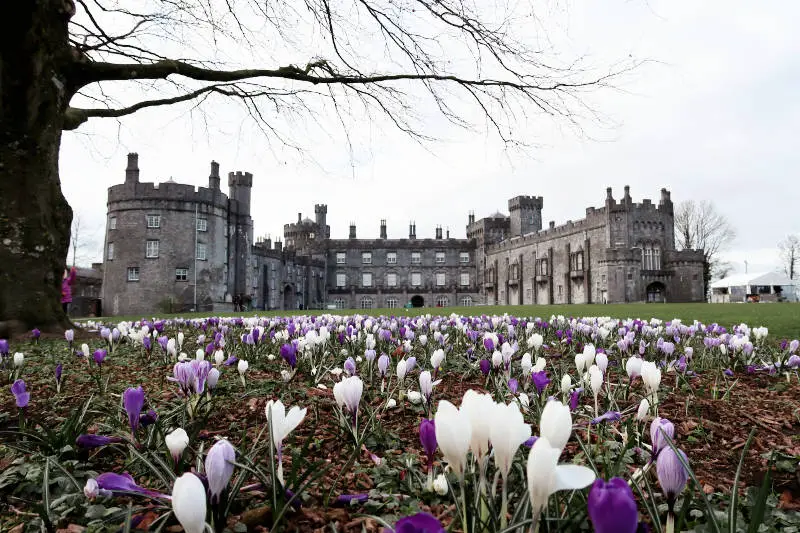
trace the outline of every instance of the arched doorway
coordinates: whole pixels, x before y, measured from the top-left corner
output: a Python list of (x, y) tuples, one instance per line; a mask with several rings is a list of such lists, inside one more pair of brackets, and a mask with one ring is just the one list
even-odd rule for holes
[(416, 308), (419, 307), (423, 307), (424, 305), (424, 298), (420, 295), (416, 295), (411, 298), (411, 302), (412, 306)]
[(285, 310), (294, 309), (294, 304), (292, 296), (293, 292), (291, 285), (285, 285), (283, 292), (283, 309)]
[(665, 287), (663, 283), (659, 282), (653, 282), (647, 286), (646, 291), (646, 301), (649, 303), (661, 303), (665, 302)]

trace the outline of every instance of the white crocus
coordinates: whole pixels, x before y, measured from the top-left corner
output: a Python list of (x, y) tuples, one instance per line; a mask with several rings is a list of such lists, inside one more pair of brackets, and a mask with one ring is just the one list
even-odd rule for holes
[(596, 350), (593, 344), (586, 344), (583, 350), (583, 354), (585, 359), (585, 363), (587, 367), (591, 366), (594, 362), (596, 354)]
[(609, 361), (608, 357), (604, 352), (596, 353), (595, 362), (597, 366), (603, 374), (605, 374), (608, 366)]
[(189, 442), (189, 437), (185, 430), (181, 428), (177, 428), (165, 436), (165, 443), (176, 463), (178, 462)]
[(527, 464), (527, 477), (529, 494), (533, 516), (532, 530), (537, 530), (536, 526), (541, 513), (546, 508), (549, 497), (557, 491), (582, 489), (593, 483), (596, 477), (593, 471), (587, 467), (576, 465), (559, 465), (558, 461), (562, 450), (557, 446), (553, 446), (547, 437), (541, 436), (533, 445), (529, 453)]
[(431, 356), (430, 360), (432, 368), (435, 370), (440, 368), (445, 358), (445, 354), (443, 349), (437, 349)]
[(422, 403), (424, 398), (423, 399), (423, 395), (420, 392), (411, 390), (412, 391), (408, 391), (407, 396), (408, 400), (413, 404), (417, 405)]
[(490, 440), (492, 444), (494, 462), (503, 479), (504, 486), (515, 454), (518, 449), (531, 435), (531, 427), (524, 422), (523, 416), (516, 403), (509, 404), (496, 404), (490, 422)]
[(265, 412), (272, 435), (274, 445), (278, 459), (278, 469), (277, 476), (281, 483), (284, 483), (282, 463), (282, 442), (303, 420), (308, 409), (294, 406), (287, 412), (284, 405), (280, 400), (276, 401), (270, 400), (265, 407)]
[(420, 391), (426, 403), (430, 403), (430, 399), (432, 395), (433, 387), (441, 383), (441, 380), (433, 381), (430, 372), (426, 370), (420, 373), (419, 380)]
[(240, 375), (241, 383), (242, 381), (243, 386), (246, 386), (245, 374), (249, 368), (249, 364), (246, 360), (240, 359), (237, 365), (237, 369)]
[(174, 338), (170, 338), (167, 342), (167, 351), (170, 356), (174, 358), (178, 357), (177, 356), (178, 351), (177, 353), (176, 341)]
[(198, 361), (203, 361), (205, 358), (205, 353), (203, 349), (198, 349), (196, 350), (195, 359)]
[(490, 394), (481, 394), (469, 388), (464, 395), (462, 400), (460, 409), (467, 417), (470, 423), (471, 431), (470, 447), (482, 471), (485, 466), (483, 460), (489, 450), (492, 417), (496, 405)]
[(203, 533), (206, 528), (205, 518), (206, 514), (206, 490), (201, 480), (192, 473), (185, 473), (174, 481), (171, 500), (173, 512), (186, 533)]
[(582, 374), (586, 365), (586, 358), (583, 353), (579, 353), (575, 355), (575, 365), (579, 376)]
[(521, 364), (522, 372), (524, 376), (529, 376), (531, 372), (533, 367), (531, 354), (526, 352), (521, 359)]
[(492, 355), (492, 366), (495, 368), (499, 368), (503, 363), (503, 356), (501, 352), (496, 350), (495, 350)]
[(565, 447), (572, 433), (572, 418), (569, 406), (565, 405), (555, 399), (547, 402), (542, 412), (540, 420), (540, 436), (548, 439), (550, 445), (560, 450)]
[(648, 393), (657, 398), (657, 393), (661, 380), (661, 371), (655, 362), (643, 361), (641, 371), (642, 378)]
[(401, 359), (398, 363), (396, 368), (396, 372), (398, 380), (398, 382), (402, 384), (405, 378), (407, 371), (407, 363), (405, 359)]
[(24, 354), (20, 352), (15, 352), (13, 358), (13, 364), (15, 368), (21, 368), (24, 364)]
[(441, 400), (439, 404), (434, 419), (437, 442), (446, 462), (459, 478), (463, 480), (472, 433), (472, 427), (468, 416), (446, 400)]
[(545, 359), (541, 357), (537, 357), (534, 365), (532, 369), (532, 372), (539, 372), (544, 370), (546, 366), (546, 361)]
[(177, 339), (178, 349), (181, 349), (185, 338), (184, 333), (181, 331), (179, 331), (177, 335)]
[(445, 496), (449, 491), (448, 484), (446, 478), (443, 474), (439, 474), (434, 480), (432, 486), (437, 495), (441, 496)]
[(218, 366), (223, 364), (225, 360), (225, 356), (223, 351), (221, 350), (216, 350), (214, 353), (214, 360), (216, 365)]
[(592, 365), (589, 369), (590, 387), (595, 398), (597, 397), (602, 387), (603, 383), (603, 374), (597, 365)]
[(519, 393), (518, 397), (517, 395), (517, 399), (519, 402), (520, 406), (522, 410), (527, 412), (529, 405), (530, 401), (528, 395), (525, 393)]
[(535, 333), (529, 337), (528, 342), (528, 346), (532, 347), (538, 352), (542, 346), (544, 338), (540, 333)]
[(561, 392), (566, 395), (570, 393), (572, 384), (571, 377), (567, 374), (563, 374), (561, 381)]
[(642, 364), (643, 360), (639, 357), (631, 357), (626, 361), (625, 368), (626, 372), (628, 376), (631, 380), (641, 375), (642, 371)]
[(649, 402), (647, 398), (643, 398), (640, 403), (637, 412), (636, 416), (636, 420), (642, 422), (646, 420), (649, 410)]

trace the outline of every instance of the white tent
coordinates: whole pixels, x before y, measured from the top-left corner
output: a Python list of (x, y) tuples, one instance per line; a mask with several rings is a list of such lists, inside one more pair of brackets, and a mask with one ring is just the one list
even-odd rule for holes
[(711, 283), (711, 303), (743, 302), (771, 302), (787, 300), (792, 301), (797, 301), (796, 283), (791, 280), (784, 274), (778, 271), (768, 272), (735, 274)]

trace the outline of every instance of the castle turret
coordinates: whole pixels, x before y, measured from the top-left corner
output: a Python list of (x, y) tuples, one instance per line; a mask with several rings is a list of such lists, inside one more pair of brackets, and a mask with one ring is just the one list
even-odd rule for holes
[(326, 220), (327, 210), (327, 205), (323, 204), (315, 204), (315, 220), (317, 227), (318, 238), (323, 238), (327, 237), (327, 224)]
[(542, 220), (541, 213), (543, 206), (543, 201), (542, 197), (518, 196), (509, 200), (508, 204), (510, 213), (510, 232), (511, 236), (519, 236), (542, 230)]
[(230, 172), (228, 176), (229, 194), (229, 198), (238, 202), (238, 214), (242, 216), (250, 216), (251, 195), (253, 176), (250, 172)]
[(139, 179), (138, 153), (129, 153), (127, 157), (126, 177), (125, 182), (128, 183), (138, 183)]

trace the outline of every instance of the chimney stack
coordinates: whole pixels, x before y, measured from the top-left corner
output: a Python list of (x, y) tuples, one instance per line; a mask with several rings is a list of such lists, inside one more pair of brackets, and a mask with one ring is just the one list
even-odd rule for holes
[(298, 213), (297, 223), (300, 224), (302, 219), (302, 214), (300, 213)]
[(450, 235), (449, 226), (446, 231), (446, 238), (449, 239), (450, 239)]
[(139, 183), (138, 153), (129, 153), (127, 157), (126, 180), (125, 178), (126, 183)]
[(412, 220), (409, 225), (409, 239), (416, 239), (416, 227), (414, 222)]
[(352, 239), (356, 239), (356, 226), (354, 222), (351, 222), (349, 229), (349, 238)]
[(442, 239), (442, 228), (438, 224), (435, 230), (435, 237), (437, 240)]
[(209, 189), (214, 190), (219, 190), (220, 186), (219, 163), (212, 160), (211, 163), (211, 169), (209, 179)]
[(625, 187), (624, 185), (624, 201), (625, 203), (629, 203), (631, 202), (630, 191), (630, 186), (626, 185)]
[(468, 217), (468, 224), (470, 225), (474, 224), (475, 220), (475, 216), (474, 212), (470, 211)]
[(380, 225), (380, 239), (387, 239), (387, 231), (386, 220), (382, 218)]

